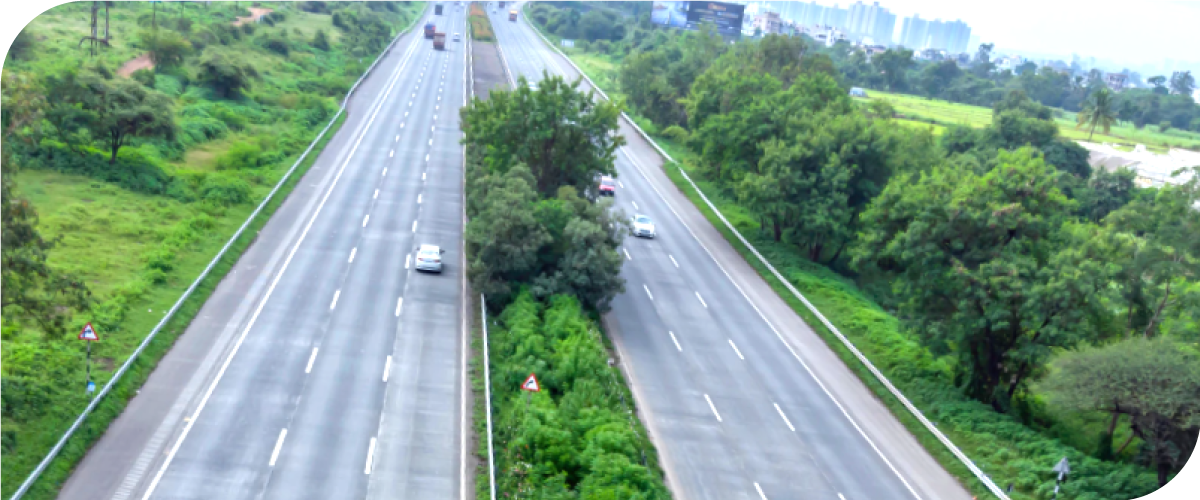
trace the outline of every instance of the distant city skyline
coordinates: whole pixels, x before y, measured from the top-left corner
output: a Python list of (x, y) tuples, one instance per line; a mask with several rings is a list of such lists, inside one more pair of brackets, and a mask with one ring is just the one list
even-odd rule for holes
[[(961, 21), (971, 27), (968, 48), (972, 50), (982, 43), (993, 43), (999, 52), (1023, 54), (1027, 56), (1060, 59), (1068, 62), (1073, 53), (1085, 59), (1095, 58), (1097, 64), (1114, 71), (1126, 68), (1145, 73), (1175, 70), (1200, 70), (1200, 52), (1187, 39), (1200, 23), (1200, 0), (1143, 0), (1134, 8), (1098, 8), (1089, 3), (1039, 0), (1008, 0), (1004, 2), (965, 2), (961, 0), (879, 0), (880, 5), (895, 17), (892, 39), (882, 43), (899, 44), (904, 19), (917, 15), (923, 20)], [(815, 0), (817, 6), (848, 10), (854, 1)], [(739, 2), (747, 5), (761, 3), (811, 5), (807, 2)], [(797, 11), (798, 5), (779, 9), (786, 19), (790, 10)], [(835, 19), (827, 24), (845, 25), (847, 19)]]

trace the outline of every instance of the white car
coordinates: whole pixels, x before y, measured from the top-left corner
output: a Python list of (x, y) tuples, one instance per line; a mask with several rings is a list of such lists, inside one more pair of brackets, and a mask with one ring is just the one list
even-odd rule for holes
[(417, 252), (415, 269), (419, 271), (442, 272), (443, 266), (441, 256), (445, 252), (439, 247), (435, 245), (422, 244)]
[(655, 225), (649, 217), (644, 215), (639, 214), (632, 217), (633, 227), (633, 234), (638, 237), (655, 238), (656, 236), (656, 232)]
[(454, 33), (453, 38), (454, 41), (460, 41), (460, 34), (458, 33)]

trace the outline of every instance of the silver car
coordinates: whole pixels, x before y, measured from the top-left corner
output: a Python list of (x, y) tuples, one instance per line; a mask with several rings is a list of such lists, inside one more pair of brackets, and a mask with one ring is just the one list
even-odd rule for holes
[(655, 238), (656, 236), (656, 232), (655, 225), (649, 217), (644, 215), (639, 214), (632, 217), (633, 227), (633, 234), (638, 237)]
[(434, 245), (430, 245), (422, 244), (417, 252), (415, 269), (419, 271), (425, 271), (441, 273), (443, 269), (442, 256), (445, 251)]

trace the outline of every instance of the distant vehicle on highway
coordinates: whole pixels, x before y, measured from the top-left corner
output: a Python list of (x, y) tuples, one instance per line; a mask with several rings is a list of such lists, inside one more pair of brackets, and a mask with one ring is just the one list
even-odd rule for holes
[(638, 214), (633, 217), (633, 235), (640, 237), (644, 237), (652, 239), (656, 237), (656, 229), (654, 224), (648, 216)]
[(509, 11), (509, 20), (513, 22), (517, 21), (518, 11), (515, 9)]
[(609, 176), (604, 176), (600, 179), (598, 191), (601, 196), (615, 196), (615, 191), (616, 185), (614, 180)]
[(453, 40), (457, 42), (458, 41), (460, 41), (460, 34), (458, 33), (454, 33), (453, 36)]
[(427, 39), (433, 39), (436, 32), (436, 25), (433, 23), (427, 23), (424, 27), (424, 37)]
[(443, 266), (441, 256), (446, 251), (435, 245), (422, 244), (417, 252), (416, 263), (415, 269), (419, 271), (426, 271), (440, 273), (443, 271)]
[(445, 50), (445, 40), (446, 36), (445, 33), (435, 33), (433, 40), (433, 45), (434, 49), (439, 50)]

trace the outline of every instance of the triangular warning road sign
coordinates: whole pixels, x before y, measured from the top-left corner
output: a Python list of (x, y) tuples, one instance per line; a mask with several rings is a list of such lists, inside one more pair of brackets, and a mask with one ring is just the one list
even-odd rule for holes
[(540, 392), (540, 386), (534, 374), (531, 373), (527, 379), (523, 383), (521, 387), (524, 390), (532, 392)]
[(98, 341), (99, 339), (98, 335), (89, 321), (83, 328), (78, 336), (78, 340), (93, 341)]

